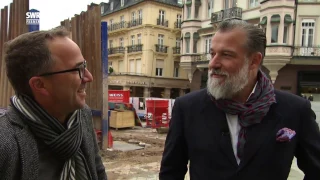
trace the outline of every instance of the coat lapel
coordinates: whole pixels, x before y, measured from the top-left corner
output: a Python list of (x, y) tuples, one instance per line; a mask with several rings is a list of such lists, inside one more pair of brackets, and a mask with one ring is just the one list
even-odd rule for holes
[(276, 128), (278, 123), (281, 122), (281, 115), (278, 114), (275, 109), (276, 109), (277, 104), (273, 104), (270, 108), (269, 112), (267, 114), (263, 119), (262, 122), (249, 128), (247, 132), (247, 138), (245, 146), (243, 159), (241, 160), (239, 170), (246, 166), (248, 163), (254, 156), (265, 142), (267, 142), (276, 132)]
[(238, 167), (234, 154), (231, 142), (231, 139), (225, 113), (221, 110), (217, 108), (215, 104), (211, 100), (208, 94), (205, 100), (204, 99), (205, 105), (201, 114), (202, 114), (207, 126), (205, 126), (209, 129), (207, 130), (213, 133), (212, 135), (218, 143), (221, 151), (226, 157), (232, 165)]
[(29, 129), (27, 125), (24, 124), (22, 118), (24, 117), (19, 116), (17, 111), (16, 113), (12, 107), (9, 107), (7, 113), (9, 119), (13, 124), (16, 128), (15, 133), (19, 150), (20, 159), (21, 167), (21, 176), (22, 180), (24, 180), (24, 178), (33, 179), (38, 179), (39, 159), (37, 145), (37, 143), (35, 139)]

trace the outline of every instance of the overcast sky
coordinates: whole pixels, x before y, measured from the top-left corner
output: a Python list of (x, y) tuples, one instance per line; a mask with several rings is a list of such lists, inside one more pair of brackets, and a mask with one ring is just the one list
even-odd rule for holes
[[(92, 2), (98, 4), (102, 2), (108, 2), (108, 0), (29, 0), (29, 9), (36, 9), (40, 11), (40, 30), (46, 30), (59, 26), (61, 21), (65, 20), (65, 19), (73, 17), (76, 14), (80, 14), (82, 10), (83, 11), (87, 11), (87, 5), (91, 4)], [(9, 8), (10, 3), (14, 2), (12, 1), (14, 0), (0, 0), (0, 9), (3, 9), (6, 5)]]

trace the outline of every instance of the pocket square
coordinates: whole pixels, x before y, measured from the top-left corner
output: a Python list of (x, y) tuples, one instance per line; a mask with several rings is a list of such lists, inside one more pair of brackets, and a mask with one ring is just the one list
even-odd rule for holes
[(276, 138), (277, 141), (282, 142), (287, 142), (291, 140), (296, 134), (296, 132), (295, 131), (288, 128), (284, 128), (280, 129), (277, 133)]

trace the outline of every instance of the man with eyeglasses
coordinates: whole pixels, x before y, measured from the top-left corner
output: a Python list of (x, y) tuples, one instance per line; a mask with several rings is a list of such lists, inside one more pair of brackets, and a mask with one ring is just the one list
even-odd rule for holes
[(53, 180), (67, 180), (71, 179), (84, 180), (106, 180), (107, 176), (100, 156), (95, 134), (93, 127), (91, 109), (85, 104), (86, 92), (86, 84), (93, 80), (92, 75), (86, 67), (86, 63), (78, 46), (69, 37), (68, 31), (61, 28), (51, 30), (31, 32), (19, 36), (6, 44), (5, 53), (5, 60), (8, 78), (16, 94), (10, 98), (10, 105), (7, 110), (0, 118), (0, 179), (9, 179), (36, 180), (40, 179)]

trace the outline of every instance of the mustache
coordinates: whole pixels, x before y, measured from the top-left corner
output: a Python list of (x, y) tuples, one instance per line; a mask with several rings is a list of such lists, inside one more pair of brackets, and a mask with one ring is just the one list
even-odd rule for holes
[(210, 76), (214, 74), (217, 75), (223, 75), (228, 77), (229, 75), (229, 73), (225, 72), (220, 69), (211, 69), (210, 71), (209, 69), (209, 74)]

